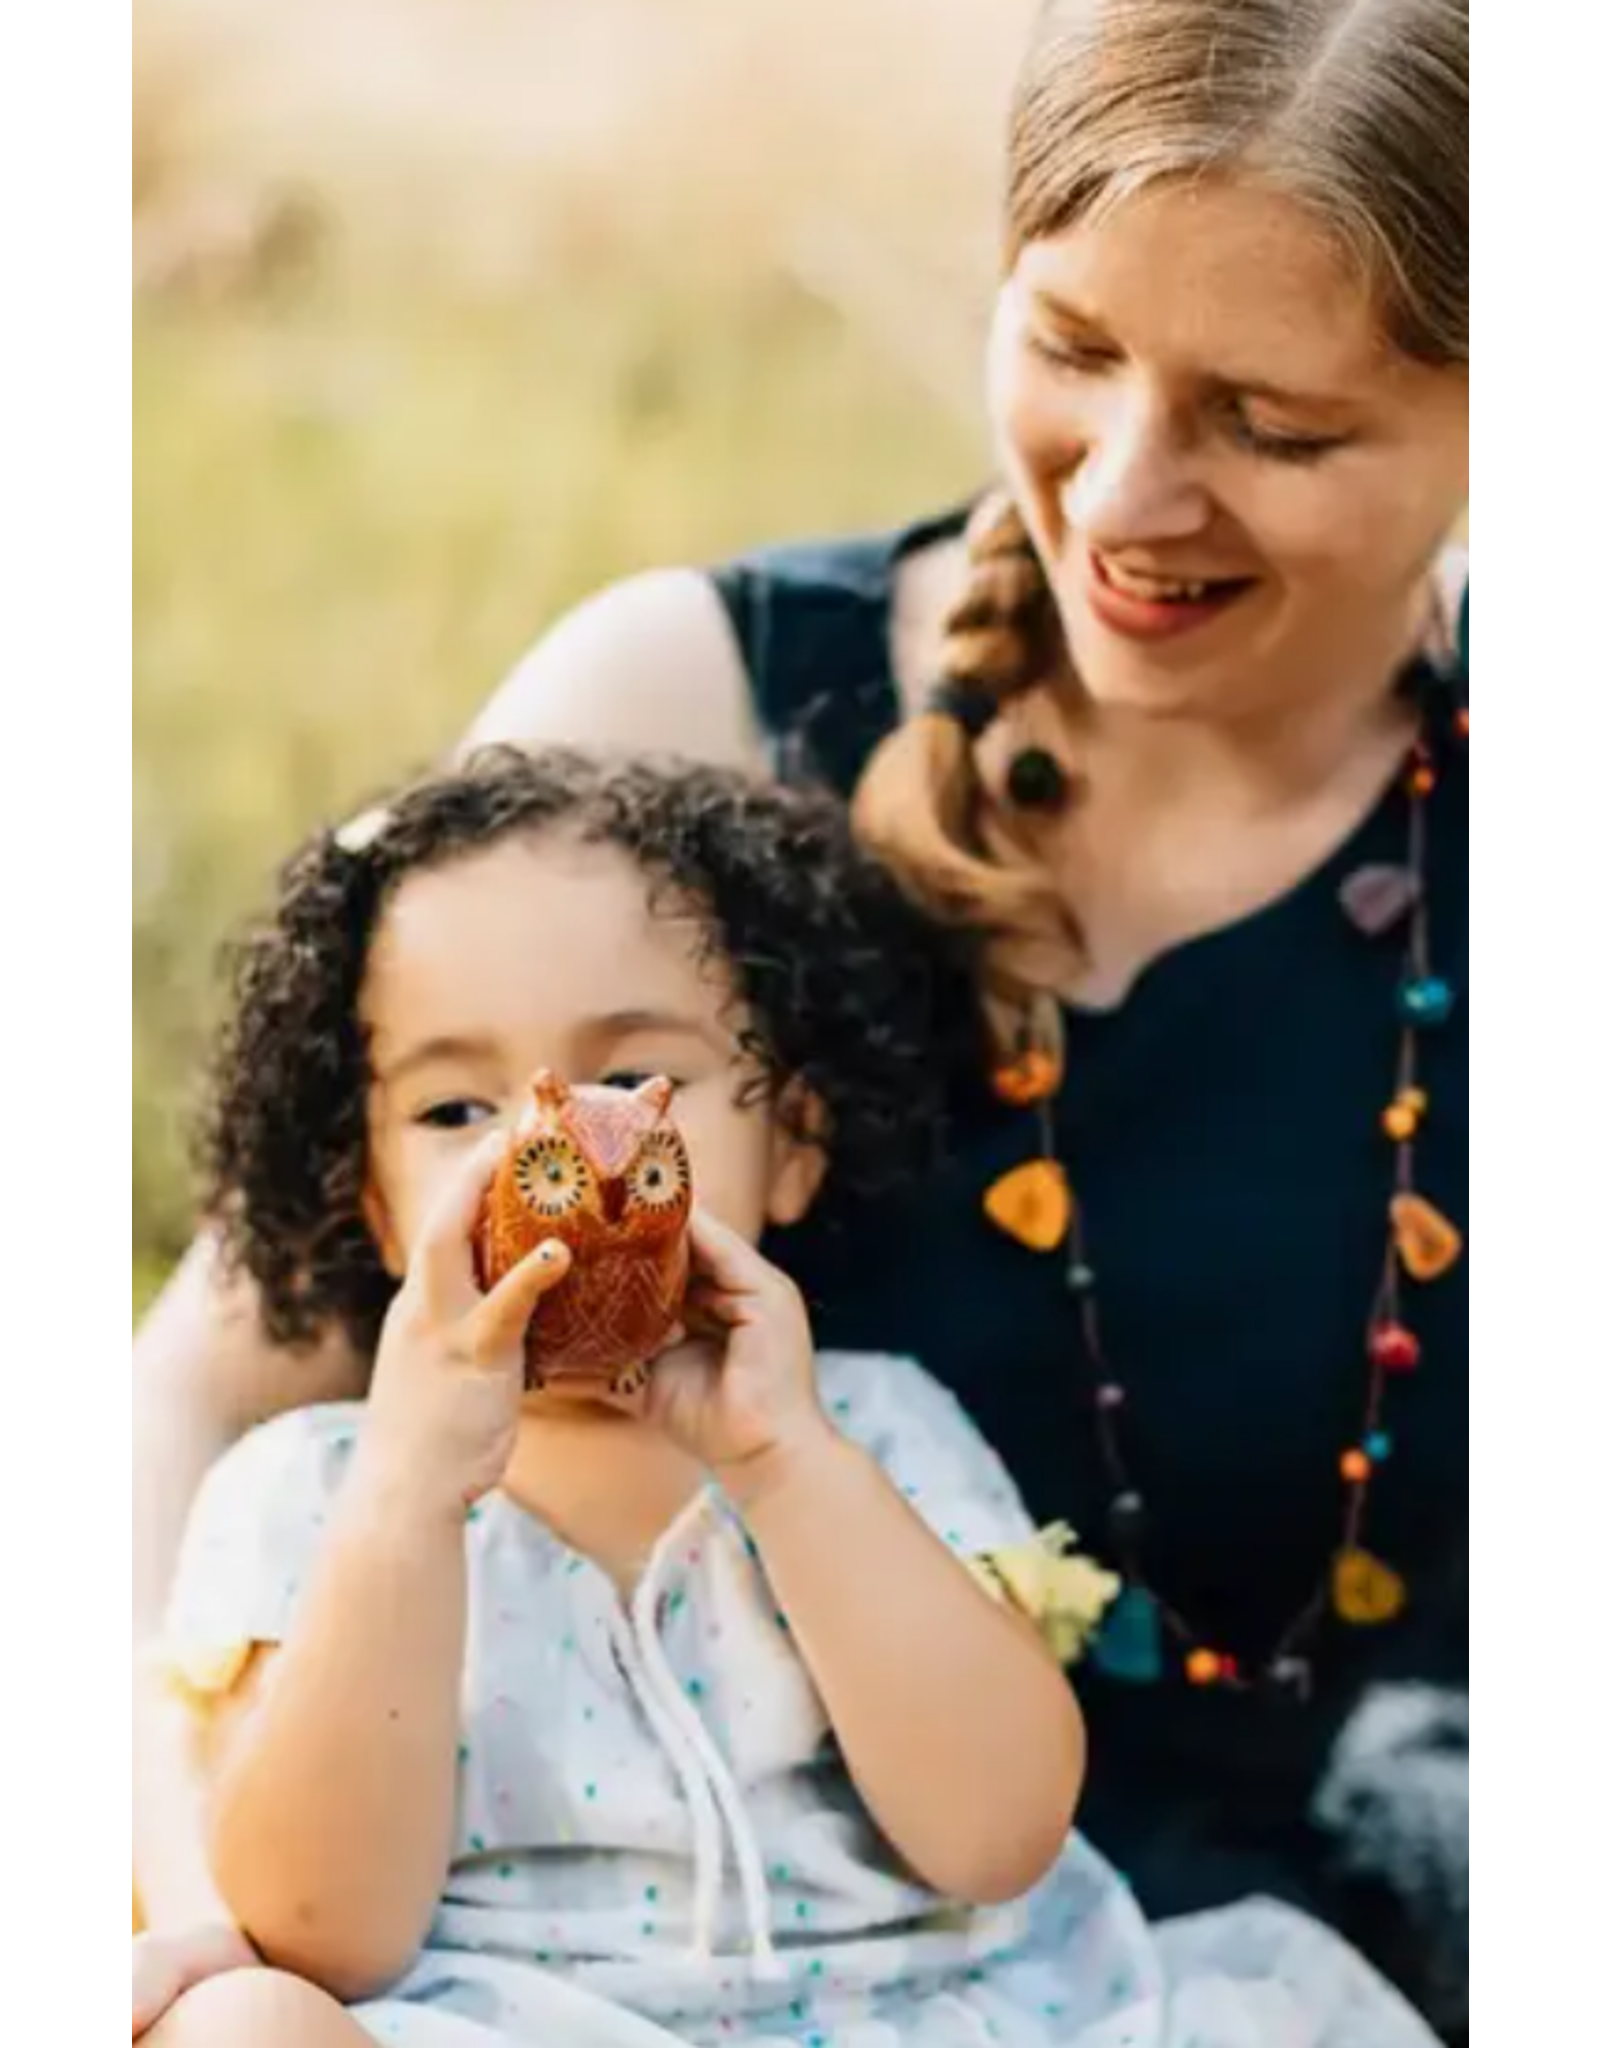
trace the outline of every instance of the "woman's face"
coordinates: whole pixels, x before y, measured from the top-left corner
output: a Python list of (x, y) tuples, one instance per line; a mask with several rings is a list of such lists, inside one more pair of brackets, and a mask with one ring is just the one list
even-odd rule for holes
[(1026, 246), (999, 301), (991, 342), (991, 399), (1004, 473), (1050, 578), (1077, 674), (1094, 702), (1160, 714), (1240, 719), (1369, 682), (1374, 665), (1396, 662), (1416, 631), (1434, 559), (1466, 503), (1469, 393), (1465, 372), (1426, 367), (1387, 350), (1364, 291), (1307, 213), (1275, 193), (1220, 182), (1149, 190), (1092, 224)]

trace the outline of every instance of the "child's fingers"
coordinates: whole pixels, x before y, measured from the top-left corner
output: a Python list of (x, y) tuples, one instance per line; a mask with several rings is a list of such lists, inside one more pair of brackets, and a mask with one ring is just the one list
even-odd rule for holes
[(739, 1295), (763, 1291), (777, 1276), (776, 1271), (750, 1243), (704, 1208), (697, 1206), (692, 1212), (690, 1226), (691, 1245), (696, 1267), (697, 1293), (708, 1282), (711, 1294)]
[(573, 1262), (569, 1248), (553, 1238), (543, 1243), (518, 1263), (479, 1304), (470, 1317), (470, 1346), (478, 1356), (489, 1360), (521, 1342), (543, 1296), (565, 1278)]
[(132, 2039), (137, 2040), (159, 2020), (176, 2000), (183, 1988), (181, 1972), (169, 1948), (156, 1937), (147, 1934), (134, 1937), (132, 1959)]
[(421, 1229), (411, 1263), (411, 1272), (438, 1301), (464, 1303), (477, 1298), (471, 1237), (490, 1184), (506, 1148), (507, 1134), (499, 1129), (476, 1146), (430, 1210)]

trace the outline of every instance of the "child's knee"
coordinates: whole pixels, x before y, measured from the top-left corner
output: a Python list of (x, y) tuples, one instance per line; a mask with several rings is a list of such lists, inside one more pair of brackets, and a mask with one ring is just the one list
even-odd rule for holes
[(366, 2039), (338, 2004), (317, 1988), (289, 1974), (265, 1968), (251, 1968), (211, 1977), (183, 1995), (147, 2038), (151, 2048), (343, 2048)]

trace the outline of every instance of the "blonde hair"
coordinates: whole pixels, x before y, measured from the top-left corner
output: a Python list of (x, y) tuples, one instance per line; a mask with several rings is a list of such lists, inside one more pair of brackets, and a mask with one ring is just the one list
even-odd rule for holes
[[(1008, 143), (1005, 251), (1008, 272), (1026, 245), (1096, 219), (1155, 183), (1217, 175), (1244, 177), (1293, 197), (1336, 239), (1371, 294), (1390, 344), (1407, 356), (1439, 367), (1465, 365), (1468, 353), (1468, 0), (1045, 0), (1016, 87)], [(1006, 966), (1076, 942), (1075, 926), (1058, 886), (1028, 859), (1026, 841), (983, 805), (971, 737), (954, 718), (932, 714), (907, 721), (875, 750), (855, 797), (856, 830), (918, 900), (939, 915), (988, 932), (996, 984), (1040, 979)], [(1023, 520), (1003, 493), (980, 505), (969, 527), (967, 583), (945, 626), (944, 677), (1000, 706), (1046, 683), (1061, 670), (1060, 620)]]

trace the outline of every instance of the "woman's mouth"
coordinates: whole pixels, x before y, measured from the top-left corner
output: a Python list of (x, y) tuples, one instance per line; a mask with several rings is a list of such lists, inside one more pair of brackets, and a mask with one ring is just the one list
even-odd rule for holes
[(1164, 578), (1117, 564), (1092, 550), (1089, 554), (1088, 602), (1098, 621), (1110, 630), (1130, 638), (1149, 641), (1171, 637), (1209, 623), (1255, 586), (1256, 578)]

